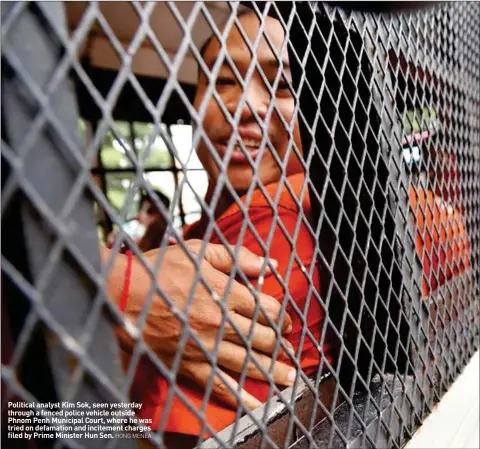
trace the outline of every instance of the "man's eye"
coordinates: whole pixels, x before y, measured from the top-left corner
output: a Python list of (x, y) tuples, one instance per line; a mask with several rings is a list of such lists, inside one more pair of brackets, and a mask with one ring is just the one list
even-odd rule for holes
[(236, 80), (232, 78), (220, 77), (218, 77), (216, 81), (216, 85), (219, 86), (232, 86), (236, 85)]
[(282, 96), (289, 96), (291, 95), (291, 91), (288, 82), (284, 81), (285, 80), (280, 80), (277, 87), (276, 94)]

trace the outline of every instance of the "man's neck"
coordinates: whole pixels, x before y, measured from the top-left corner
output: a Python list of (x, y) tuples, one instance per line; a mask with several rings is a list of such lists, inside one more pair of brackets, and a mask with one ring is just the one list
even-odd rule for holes
[(209, 206), (214, 208), (214, 218), (217, 219), (234, 203), (234, 199), (226, 187), (223, 188), (217, 201), (215, 205), (212, 204), (213, 196), (215, 192), (216, 184), (213, 180), (209, 180), (209, 183), (206, 196), (205, 201)]

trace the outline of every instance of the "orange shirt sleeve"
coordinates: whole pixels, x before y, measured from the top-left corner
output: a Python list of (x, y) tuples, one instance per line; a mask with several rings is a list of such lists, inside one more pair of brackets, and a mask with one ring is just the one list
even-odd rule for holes
[[(288, 339), (299, 356), (300, 365), (307, 375), (315, 373), (320, 359), (320, 341), (324, 316), (324, 312), (320, 302), (320, 293), (318, 263), (315, 259), (315, 245), (312, 235), (298, 213), (280, 206), (278, 210), (278, 221), (275, 221), (273, 211), (268, 207), (251, 207), (248, 211), (248, 217), (252, 226), (246, 229), (241, 245), (260, 256), (278, 260), (278, 272), (287, 287), (273, 274), (266, 276), (260, 292), (274, 297), (280, 302), (287, 301), (286, 310), (292, 318), (293, 329)], [(228, 242), (234, 245), (239, 239), (242, 226), (242, 214), (238, 212), (219, 221), (219, 227)], [(263, 402), (268, 398), (268, 383), (248, 379), (245, 384), (248, 390)], [(330, 351), (327, 343), (323, 350), (328, 359)], [(221, 242), (217, 237), (211, 240), (215, 243)], [(256, 286), (256, 280), (252, 280), (252, 284)]]

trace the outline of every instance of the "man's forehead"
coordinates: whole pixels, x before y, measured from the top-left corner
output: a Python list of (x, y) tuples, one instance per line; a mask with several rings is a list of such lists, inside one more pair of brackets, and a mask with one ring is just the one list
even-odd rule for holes
[[(285, 33), (279, 21), (269, 17), (266, 18), (262, 27), (259, 19), (252, 13), (241, 17), (239, 20), (239, 25), (242, 29), (242, 31), (235, 25), (231, 28), (225, 41), (225, 48), (229, 55), (234, 60), (251, 59), (251, 52), (255, 51), (257, 57), (261, 60), (271, 61), (281, 57), (284, 65), (288, 65), (288, 56), (287, 47), (284, 43)], [(207, 45), (205, 52), (205, 60), (208, 65), (212, 65), (214, 63), (221, 51), (221, 45), (217, 38), (213, 38)], [(284, 47), (281, 55), (282, 44)], [(262, 31), (260, 38), (258, 35)], [(257, 45), (254, 44), (258, 41)]]

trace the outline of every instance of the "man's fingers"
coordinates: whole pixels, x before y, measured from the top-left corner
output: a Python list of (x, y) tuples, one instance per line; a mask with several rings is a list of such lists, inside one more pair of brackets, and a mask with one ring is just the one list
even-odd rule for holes
[[(276, 269), (278, 267), (278, 263), (275, 259), (267, 258), (266, 266), (264, 258), (253, 253), (245, 247), (240, 247), (238, 254), (237, 263), (240, 268), (246, 276), (250, 277), (257, 276), (261, 272), (262, 266), (265, 265), (265, 275), (271, 274), (272, 270), (272, 267)], [(232, 245), (231, 248), (233, 252), (236, 248)]]
[[(215, 268), (225, 273), (230, 273), (234, 265), (233, 260), (230, 254), (235, 252), (235, 246), (230, 246), (230, 251), (223, 245), (217, 244), (209, 244), (206, 248), (205, 255), (205, 259)], [(238, 252), (237, 263), (238, 267), (242, 270), (245, 275), (249, 277), (256, 277), (259, 275), (264, 264), (264, 258), (257, 255), (244, 247), (240, 247)], [(270, 259), (265, 270), (265, 274), (270, 274), (271, 270), (270, 265), (275, 267), (278, 265), (277, 261)]]
[[(205, 252), (205, 259), (202, 263), (203, 277), (208, 284), (217, 294), (219, 298), (224, 298), (226, 288), (229, 281), (228, 276), (224, 273), (230, 273), (233, 267), (233, 260), (229, 253), (228, 248), (223, 245), (213, 244), (207, 244)], [(231, 309), (248, 318), (252, 318), (255, 311), (256, 301), (249, 289), (236, 281), (232, 281), (229, 293), (228, 302)], [(270, 325), (264, 314), (268, 315), (273, 321), (281, 326), (282, 333), (289, 333), (292, 327), (291, 319), (286, 313), (280, 323), (281, 306), (276, 299), (265, 294), (259, 293), (257, 297), (264, 311), (258, 315), (258, 321), (263, 324)], [(260, 272), (263, 259), (253, 253), (245, 248), (241, 247), (239, 253), (237, 262), (240, 268), (249, 276), (257, 276)], [(198, 241), (189, 244), (194, 248), (201, 247), (202, 243)]]
[[(244, 390), (240, 390), (237, 382), (232, 377), (220, 370), (216, 370), (221, 372), (222, 376), (215, 374), (213, 380), (212, 396), (235, 409), (239, 406), (238, 402), (233, 391), (239, 392), (239, 395), (243, 403), (248, 409), (253, 410), (262, 405), (260, 401)], [(211, 367), (208, 363), (187, 363), (181, 371), (185, 375), (196, 383), (205, 390), (213, 371)]]
[[(252, 318), (255, 312), (256, 302), (249, 290), (238, 282), (232, 283), (229, 301), (233, 302), (233, 310), (247, 318)], [(258, 299), (263, 310), (275, 323), (279, 324), (281, 309), (281, 305), (275, 298), (259, 292)], [(292, 322), (290, 317), (286, 312), (281, 323), (280, 323), (282, 333), (289, 333), (292, 329)], [(259, 312), (258, 315), (258, 321), (262, 324), (269, 325), (269, 323), (263, 312)]]
[[(244, 367), (245, 361), (247, 357), (247, 351), (244, 347), (225, 341), (220, 344), (218, 354), (218, 363), (223, 367), (236, 372), (241, 372)], [(268, 381), (268, 380), (253, 361), (253, 357), (263, 369), (268, 373), (272, 363), (272, 359), (265, 355), (255, 351), (251, 351), (247, 365), (247, 376), (253, 378)], [(276, 360), (271, 376), (275, 384), (287, 386), (292, 386), (296, 377), (296, 369)]]
[[(254, 323), (249, 319), (237, 314), (231, 314), (231, 320), (235, 325), (241, 334), (246, 337), (249, 335), (252, 324), (254, 327), (251, 341), (252, 347), (261, 352), (271, 355), (275, 348), (277, 340), (277, 336), (271, 327), (262, 325), (258, 322)], [(238, 344), (243, 345), (243, 341), (235, 330), (230, 325), (224, 334), (224, 339)], [(284, 358), (288, 357), (282, 346), (279, 352), (279, 356)], [(287, 340), (284, 340), (285, 345), (289, 347), (292, 352), (294, 352), (293, 348)]]

